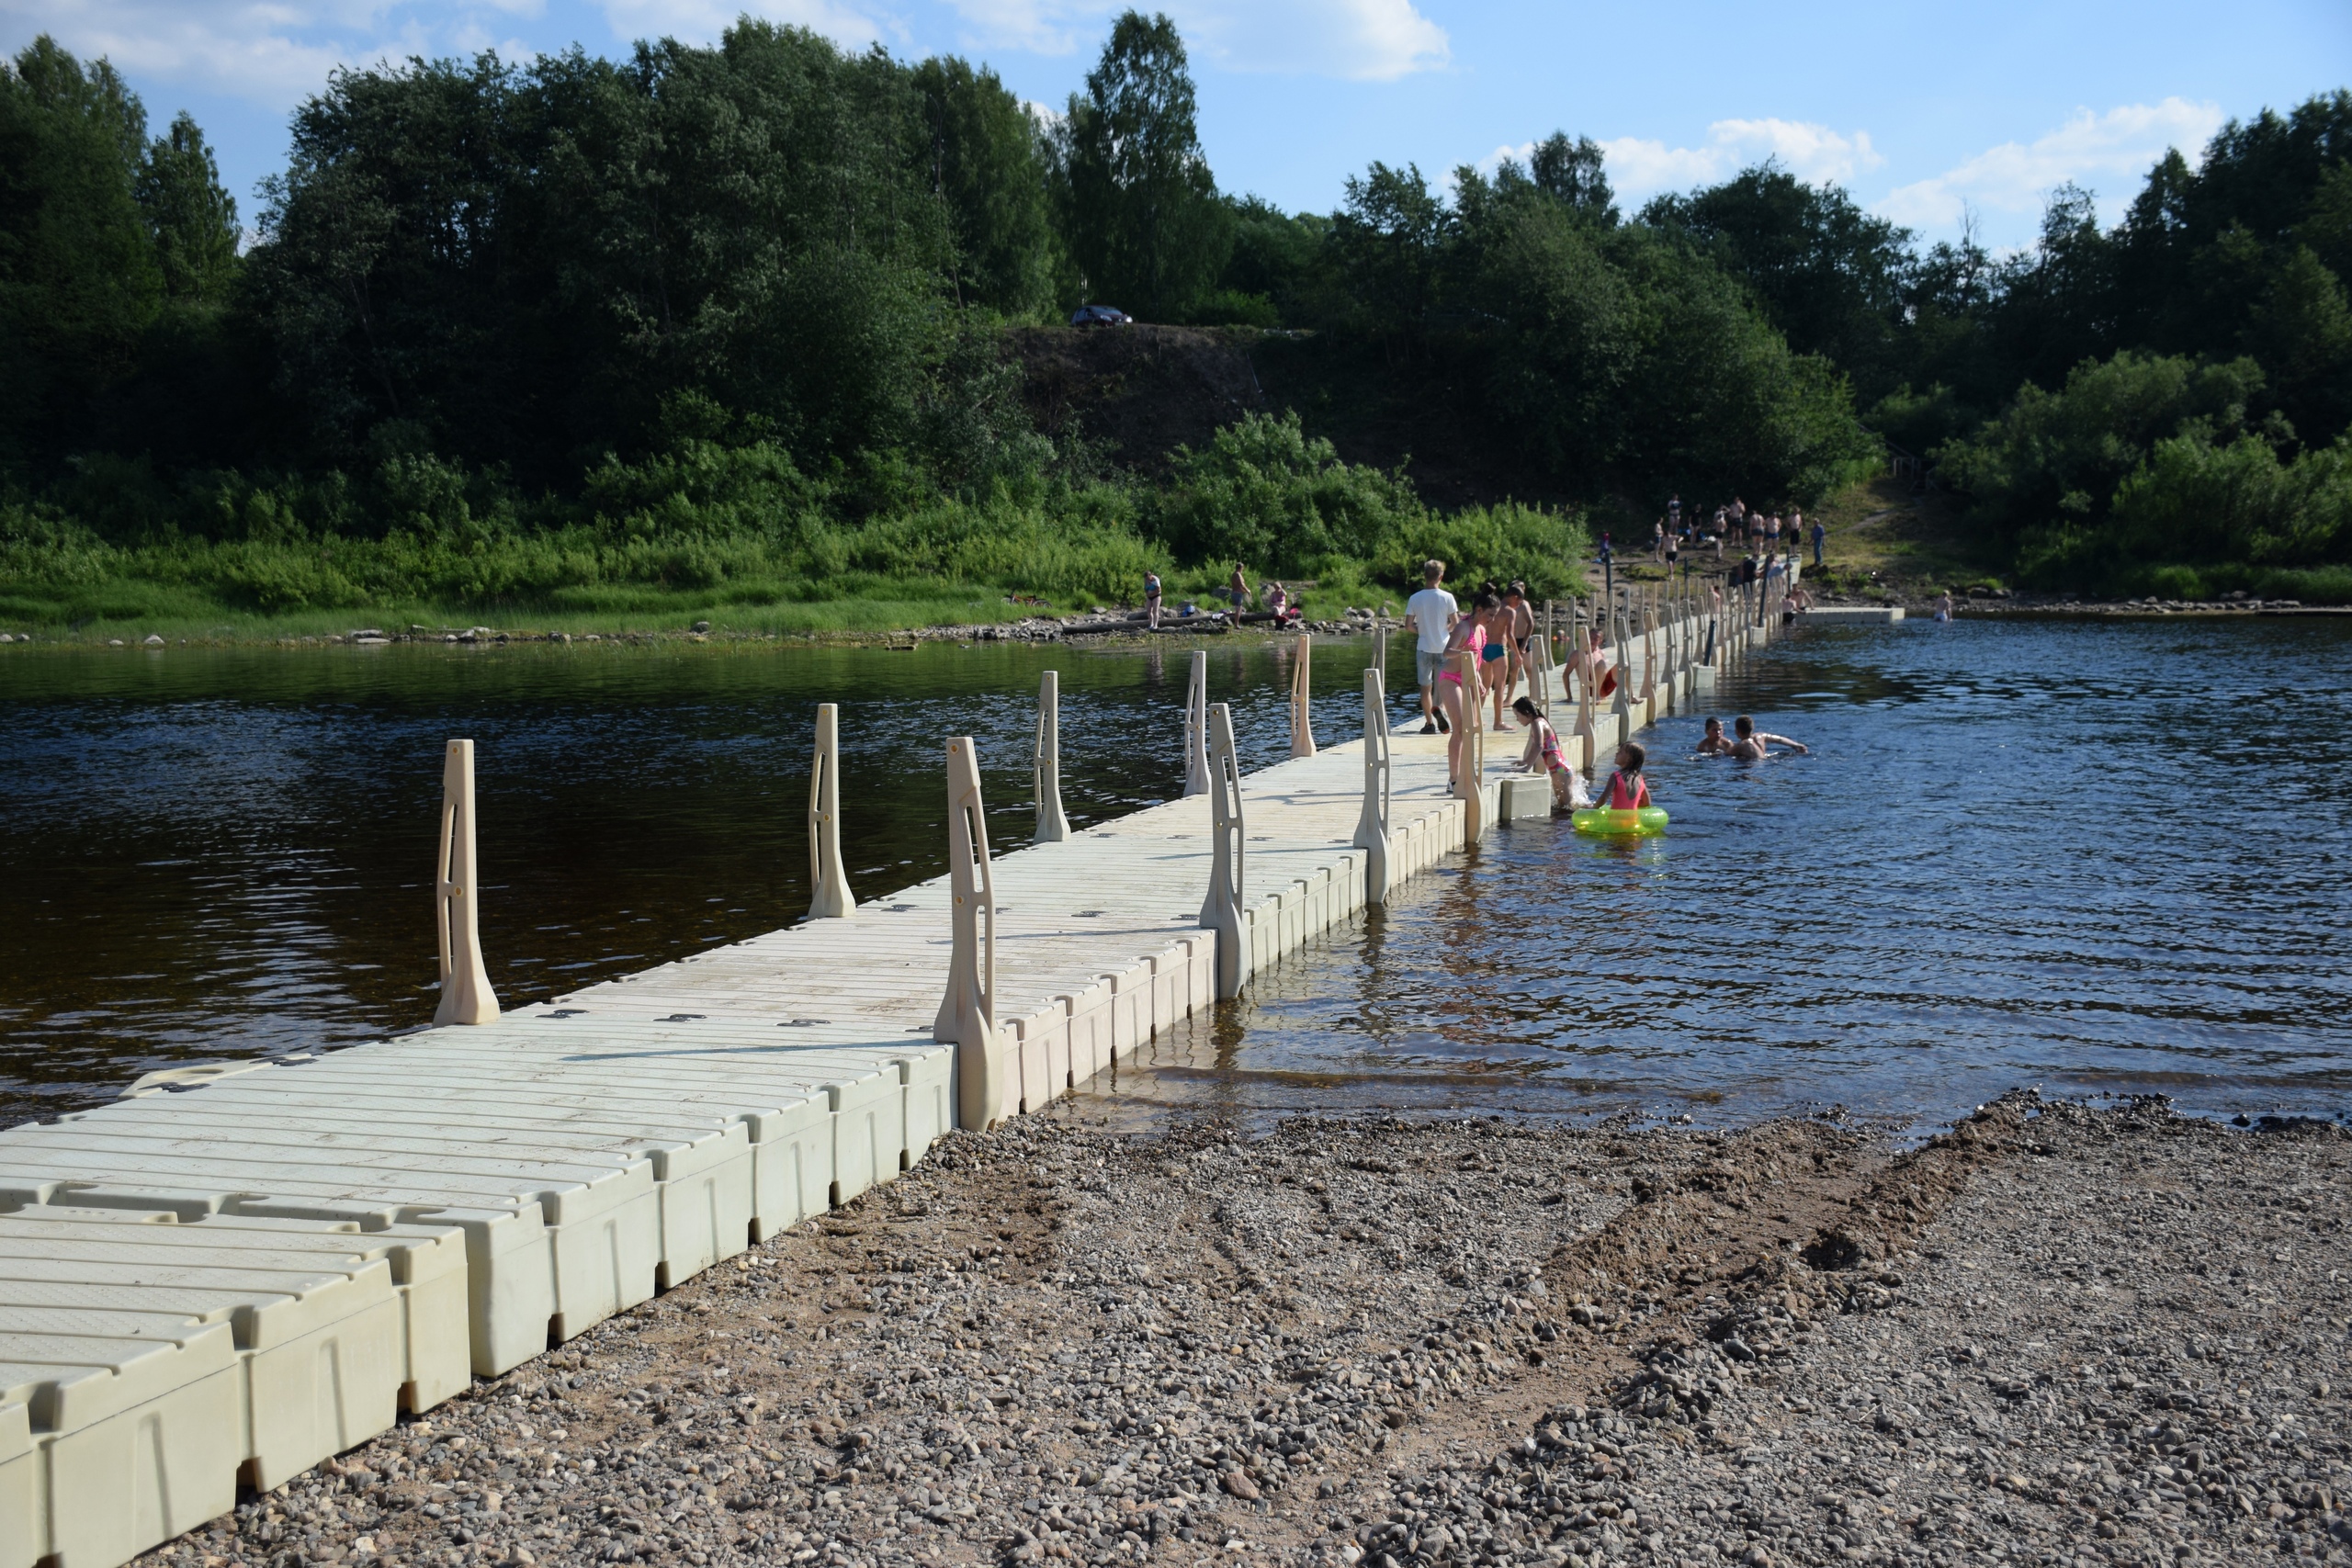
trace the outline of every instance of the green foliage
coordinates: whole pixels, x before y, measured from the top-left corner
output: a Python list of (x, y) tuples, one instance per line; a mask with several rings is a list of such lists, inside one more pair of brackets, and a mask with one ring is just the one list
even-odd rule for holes
[(1329, 442), (1306, 436), (1295, 412), (1280, 416), (1250, 415), (1217, 433), (1204, 450), (1181, 452), (1169, 487), (1149, 507), (1148, 525), (1184, 566), (1243, 564), (1274, 576), (1336, 576), (1358, 567), (1378, 582), (1398, 590), (1418, 585), (1421, 563), (1433, 556), (1449, 561), (1458, 579), (1524, 578), (1540, 592), (1582, 581), (1575, 564), (1588, 546), (1581, 520), (1512, 504), (1439, 518), (1427, 508), (1404, 476), (1342, 462)]
[(2000, 418), (1939, 453), (1939, 468), (1951, 484), (1969, 497), (1979, 524), (2011, 540), (2029, 530), (2103, 523), (2121, 482), (2143, 463), (2156, 443), (2190, 426), (2226, 441), (2246, 427), (2249, 401), (2262, 384), (2261, 368), (2249, 359), (2202, 365), (2179, 356), (2154, 357), (2127, 354), (2079, 366), (2057, 393), (2027, 385)]
[(147, 225), (165, 297), (177, 302), (223, 305), (236, 273), (239, 232), (234, 200), (220, 184), (215, 158), (194, 119), (184, 111), (175, 118), (166, 134), (149, 145), (134, 180), (135, 197)]
[(981, 305), (1010, 314), (1044, 314), (1054, 307), (1057, 253), (1046, 183), (1046, 160), (1039, 128), (1024, 107), (989, 69), (951, 58), (933, 58), (913, 67), (912, 81), (920, 103), (922, 173), (928, 189), (945, 209), (956, 252), (949, 274), (957, 302)]
[(1807, 185), (1770, 161), (1709, 190), (1657, 198), (1643, 212), (1645, 223), (1688, 237), (1755, 290), (1769, 316), (1796, 351), (1827, 356), (1866, 384), (1877, 386), (1893, 361), (1909, 256), (1909, 232), (1863, 211), (1846, 192), (1833, 186)]
[(1072, 95), (1055, 137), (1055, 180), (1065, 237), (1085, 300), (1119, 304), (1131, 312), (1162, 320), (1180, 315), (1216, 276), (1231, 245), (1231, 215), (1219, 198), (1197, 134), (1194, 92), (1182, 39), (1167, 16), (1146, 17), (1131, 9), (1119, 16), (1083, 96)]
[(36, 461), (67, 445), (86, 427), (91, 401), (107, 383), (126, 370), (160, 303), (164, 283), (131, 186), (145, 149), (145, 110), (108, 63), (85, 68), (43, 34), (0, 72), (0, 463)]
[[(946, 57), (910, 64), (747, 17), (711, 48), (649, 41), (617, 62), (574, 51), (514, 65), (492, 55), (341, 72), (298, 112), (250, 254), (200, 129), (184, 113), (151, 140), (145, 109), (106, 61), (85, 65), (41, 37), (0, 72), (0, 598), (28, 584), (78, 615), (141, 603), (302, 615), (405, 600), (577, 604), (808, 602), (856, 592), (930, 604), (996, 589), (1108, 599), (1155, 558), (1407, 589), (1428, 553), (1466, 573), (1557, 581), (1585, 546), (1576, 512), (1506, 505), (1440, 516), (1405, 476), (1408, 450), (1453, 490), (1645, 510), (1652, 492), (1806, 504), (1882, 460), (1881, 438), (1941, 459), (1938, 481), (1964, 491), (1991, 555), (2047, 581), (2331, 581), (2352, 547), (2343, 517), (2352, 389), (2352, 91), (2227, 125), (2197, 161), (2168, 153), (2110, 229), (2087, 190), (2053, 192), (2035, 246), (1996, 258), (1968, 236), (1932, 247), (1769, 164), (1621, 218), (1597, 143), (1557, 131), (1489, 174), (1457, 169), (1449, 196), (1415, 167), (1372, 164), (1329, 216), (1220, 196), (1202, 151), (1184, 44), (1168, 17), (1125, 12), (1067, 115), (1043, 127), (987, 68)], [(1178, 457), (1164, 485), (1104, 469), (1101, 447), (1036, 430), (1004, 329), (1086, 297), (1167, 321), (1227, 325), (1295, 413), (1247, 420)]]

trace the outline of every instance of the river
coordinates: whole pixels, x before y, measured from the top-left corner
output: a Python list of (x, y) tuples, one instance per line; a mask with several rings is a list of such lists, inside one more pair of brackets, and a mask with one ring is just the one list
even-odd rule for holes
[[(2352, 966), (2343, 944), (2352, 833), (2342, 749), (2352, 717), (2352, 622), (1995, 621), (1799, 630), (1726, 681), (1716, 705), (1805, 741), (1813, 754), (1751, 765), (1691, 758), (1697, 717), (1675, 717), (1644, 737), (1672, 831), (1639, 844), (1587, 841), (1551, 823), (1516, 823), (1172, 1039), (1091, 1095), (1126, 1113), (1214, 1103), (1251, 1115), (1366, 1110), (1725, 1120), (1826, 1109), (1929, 1126), (2016, 1084), (2069, 1095), (2160, 1092), (2209, 1114), (2340, 1114), (2352, 1104)], [(789, 922), (806, 904), (804, 802), (813, 705), (842, 703), (845, 855), (861, 897), (933, 875), (944, 863), (943, 737), (978, 737), (998, 848), (1026, 841), (1029, 736), (1039, 670), (1061, 671), (1066, 807), (1080, 827), (1173, 793), (1188, 643), (1158, 649), (933, 644), (917, 650), (675, 645), (9, 650), (0, 664), (0, 1125), (89, 1103), (163, 1063), (338, 1045), (425, 1021), (434, 1003), (429, 882), (443, 739), (477, 739), (486, 944), (494, 985), (510, 1007)], [(1213, 697), (1233, 703), (1250, 767), (1283, 755), (1287, 649), (1238, 638), (1211, 647)], [(1327, 742), (1355, 734), (1364, 638), (1317, 646), (1317, 727)], [(1410, 648), (1398, 638), (1390, 685), (1410, 684)]]

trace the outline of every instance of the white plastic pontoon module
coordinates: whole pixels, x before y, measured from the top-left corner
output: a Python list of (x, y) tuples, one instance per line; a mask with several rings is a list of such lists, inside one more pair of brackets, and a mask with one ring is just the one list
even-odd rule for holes
[(47, 1476), (37, 1491), (36, 1558), (54, 1558), (58, 1568), (113, 1568), (135, 1554), (228, 1511), (234, 1504), (238, 1465), (241, 1371), (229, 1325), (197, 1325), (183, 1337), (144, 1339), (19, 1334), (0, 1335), (0, 1407), (28, 1406)]

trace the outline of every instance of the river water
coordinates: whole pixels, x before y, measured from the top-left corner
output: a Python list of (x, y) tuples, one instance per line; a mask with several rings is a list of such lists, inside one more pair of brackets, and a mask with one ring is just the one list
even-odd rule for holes
[[(1698, 719), (1673, 718), (1645, 737), (1671, 833), (1635, 844), (1588, 841), (1549, 823), (1516, 823), (1170, 1040), (1091, 1094), (1127, 1111), (1213, 1103), (1258, 1116), (1313, 1110), (1690, 1116), (1705, 1122), (1829, 1106), (1929, 1126), (2016, 1084), (2064, 1094), (2165, 1092), (2198, 1111), (2338, 1115), (2352, 1104), (2352, 965), (2343, 943), (2352, 830), (2342, 753), (2352, 722), (2352, 623), (2182, 620), (1807, 628), (1756, 659), (1718, 700), (1812, 746), (1812, 754), (1750, 765), (1690, 758)], [(429, 1019), (435, 973), (428, 893), (443, 739), (477, 739), (487, 952), (509, 1007), (789, 922), (806, 904), (804, 798), (813, 705), (842, 702), (846, 858), (861, 897), (933, 875), (944, 862), (943, 737), (978, 737), (999, 848), (1026, 840), (1028, 738), (1039, 671), (1061, 671), (1067, 808), (1080, 826), (1166, 797), (1180, 775), (1178, 722), (1188, 651), (936, 644), (916, 651), (576, 644), (567, 647), (19, 651), (0, 657), (0, 1125), (92, 1102), (158, 1064), (352, 1043)], [(1287, 650), (1237, 639), (1211, 650), (1213, 696), (1232, 702), (1251, 767), (1283, 754)], [(1317, 733), (1353, 735), (1365, 640), (1317, 645)], [(1409, 648), (1399, 639), (1390, 685), (1410, 684)]]

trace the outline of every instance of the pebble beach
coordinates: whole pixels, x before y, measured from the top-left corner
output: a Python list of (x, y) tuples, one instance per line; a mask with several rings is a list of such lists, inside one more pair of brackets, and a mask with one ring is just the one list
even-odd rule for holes
[(1727, 1131), (1478, 1120), (1302, 1119), (1248, 1132), (1204, 1112), (1121, 1127), (1086, 1097), (995, 1133), (953, 1134), (908, 1177), (726, 1264), (142, 1558), (156, 1564), (998, 1563), (2162, 1563), (2352, 1561), (2346, 1383), (2352, 1307), (2352, 1135), (2323, 1122), (2224, 1126), (2144, 1100), (2075, 1106), (2015, 1094), (1911, 1148), (1833, 1115)]

